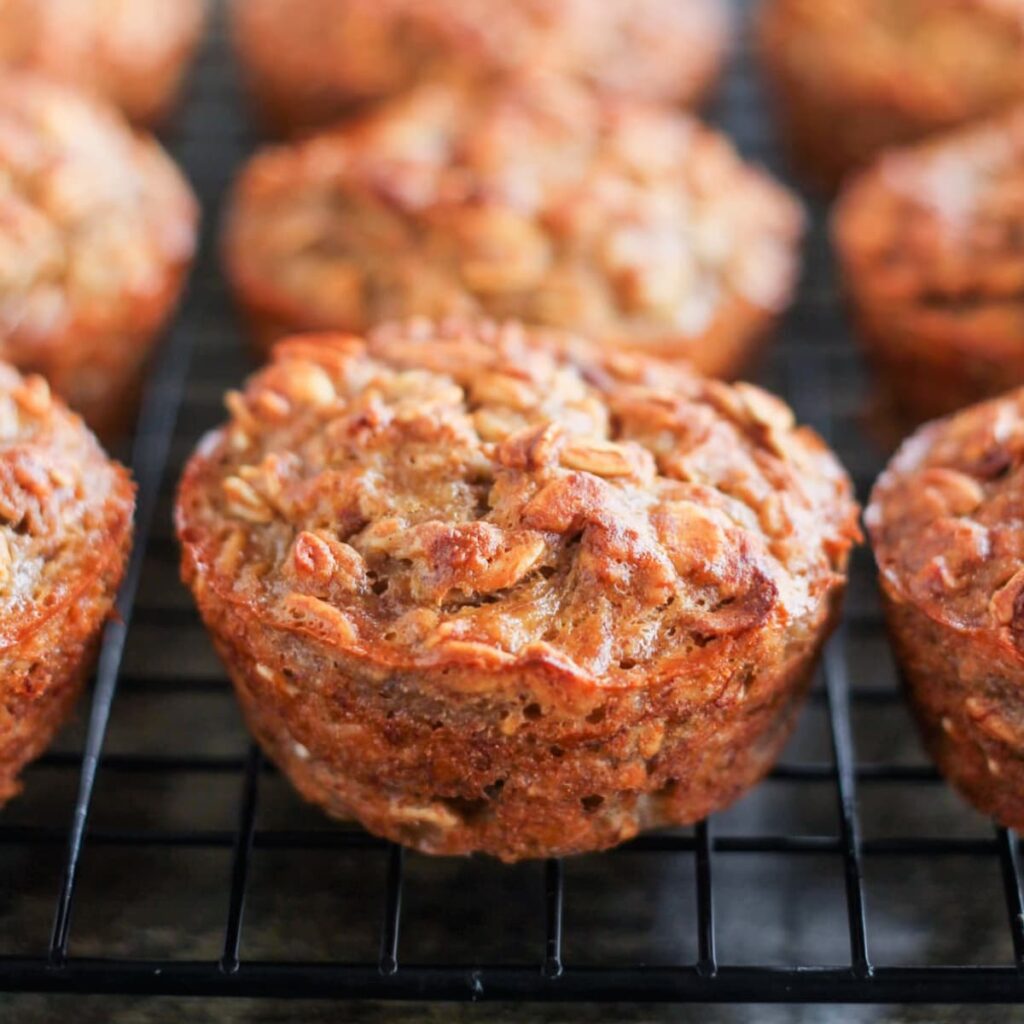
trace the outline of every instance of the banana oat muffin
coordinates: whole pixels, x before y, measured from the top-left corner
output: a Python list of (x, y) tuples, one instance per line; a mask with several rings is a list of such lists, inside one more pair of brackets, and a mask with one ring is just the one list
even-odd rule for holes
[(197, 208), (188, 186), (162, 149), (151, 138), (134, 134), (113, 110), (35, 76), (0, 74), (0, 357), (22, 368), (39, 372), (99, 431), (107, 436), (131, 422), (135, 393), (150, 350), (174, 308), (195, 244)]
[(292, 132), (324, 125), (369, 102), (396, 96), (430, 78), (443, 77), (476, 83), (528, 67), (566, 73), (599, 88), (633, 96), (689, 104), (698, 102), (710, 89), (720, 70), (728, 34), (727, 4), (720, 0), (501, 0), (265, 0), (233, 0), (233, 34), (249, 90), (266, 123), (274, 130)]
[(866, 518), (878, 564), (889, 626), (926, 744), (942, 771), (974, 805), (1006, 826), (1024, 827), (1024, 519), (1024, 390), (1019, 389), (923, 427), (903, 445), (875, 486)]
[(0, 0), (0, 68), (34, 71), (94, 93), (121, 109), (133, 123), (150, 126), (162, 120), (172, 107), (201, 32), (204, 20), (205, 0)]
[(0, 805), (19, 791), (18, 775), (23, 766), (40, 754), (70, 712), (91, 666), (94, 649), (123, 573), (131, 539), (134, 489), (125, 470), (107, 457), (80, 419), (51, 397), (45, 379), (35, 376), (21, 377), (13, 368), (0, 362)]
[(258, 154), (241, 176), (227, 218), (225, 248), (229, 276), (261, 348), (295, 330), (341, 329), (359, 332), (387, 319), (415, 316), (486, 315), (575, 330), (622, 348), (647, 349), (661, 357), (688, 358), (708, 374), (730, 376), (743, 367), (793, 293), (803, 213), (791, 196), (762, 172), (745, 164), (725, 138), (681, 112), (596, 94), (566, 80), (531, 75), (484, 92), (430, 84), (353, 126)]
[(883, 155), (873, 166), (852, 179), (839, 200), (835, 224), (835, 239), (847, 289), (866, 351), (877, 372), (879, 403), (886, 418), (897, 423), (918, 423), (1024, 383), (1024, 104), (1012, 112), (976, 126)]
[(494, 323), (432, 325), (423, 320), (379, 329), (369, 340), (343, 335), (295, 338), (276, 347), (270, 364), (227, 400), (231, 422), (203, 440), (186, 470), (176, 506), (184, 574), (235, 684), (246, 718), (261, 744), (307, 798), (390, 839), (433, 853), (485, 852), (507, 860), (600, 849), (654, 826), (692, 822), (733, 800), (767, 771), (791, 729), (814, 659), (838, 608), (857, 520), (849, 482), (829, 450), (782, 403), (749, 384), (732, 387), (638, 356), (612, 356), (561, 337)]
[(761, 57), (775, 90), (780, 116), (795, 158), (821, 185), (834, 186), (848, 169), (866, 162), (881, 150), (992, 113), (1024, 97), (1024, 0), (761, 0), (759, 27)]

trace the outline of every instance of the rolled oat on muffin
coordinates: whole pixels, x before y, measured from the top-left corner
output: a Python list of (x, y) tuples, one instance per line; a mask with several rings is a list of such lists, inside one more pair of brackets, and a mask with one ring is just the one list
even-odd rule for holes
[(112, 608), (130, 548), (135, 490), (125, 469), (108, 458), (83, 423), (51, 395), (45, 379), (34, 375), (23, 377), (11, 367), (0, 362), (0, 806), (20, 790), (20, 770), (45, 750), (55, 732), (69, 715), (90, 669), (99, 634)]
[(728, 5), (722, 0), (504, 0), (500, 4), (487, 0), (234, 0), (231, 9), (235, 45), (250, 93), (266, 124), (278, 132), (292, 133), (326, 125), (372, 101), (392, 98), (433, 78), (445, 77), (473, 85), (527, 68), (541, 68), (573, 77), (590, 86), (624, 95), (694, 105), (709, 92), (720, 71), (728, 39)]
[(758, 33), (762, 61), (775, 92), (780, 119), (797, 164), (821, 185), (834, 188), (846, 172), (873, 159), (880, 151), (993, 113), (1024, 98), (1024, 0), (761, 0)]
[(1008, 827), (1024, 828), (1024, 519), (1024, 390), (1019, 389), (923, 427), (903, 445), (876, 484), (865, 516), (878, 567), (889, 628), (926, 747), (945, 776), (980, 810)]
[(114, 110), (34, 75), (0, 75), (0, 359), (41, 374), (99, 433), (110, 437), (131, 423), (146, 359), (173, 311), (194, 251), (198, 209), (187, 183), (159, 145), (149, 136), (135, 134)]
[(0, 69), (37, 72), (92, 93), (118, 107), (135, 125), (152, 126), (164, 120), (174, 105), (204, 25), (205, 0), (0, 0)]
[(905, 428), (1024, 383), (1024, 109), (1022, 105), (996, 119), (886, 154), (850, 181), (837, 204), (834, 235), (843, 277), (862, 341), (875, 372), (879, 410), (886, 419)]
[(729, 386), (653, 360), (609, 353), (559, 334), (487, 322), (443, 324), (416, 320), (379, 329), (368, 339), (342, 335), (299, 337), (276, 346), (271, 363), (226, 399), (231, 421), (202, 440), (183, 477), (175, 510), (183, 570), (257, 739), (303, 795), (337, 817), (355, 817), (372, 832), (434, 854), (486, 853), (508, 860), (605, 849), (647, 828), (693, 822), (736, 799), (768, 771), (793, 726), (814, 661), (838, 611), (858, 515), (848, 479), (828, 448), (778, 400), (752, 385)]
[(292, 331), (337, 329), (361, 332), (384, 320), (409, 316), (487, 315), (578, 331), (617, 347), (643, 349), (664, 358), (686, 358), (711, 375), (733, 376), (747, 364), (789, 300), (797, 277), (803, 214), (795, 200), (765, 173), (744, 163), (724, 137), (680, 111), (601, 96), (566, 80), (533, 74), (488, 90), (472, 92), (446, 85), (427, 85), (355, 125), (257, 154), (236, 185), (224, 231), (228, 275), (261, 349)]

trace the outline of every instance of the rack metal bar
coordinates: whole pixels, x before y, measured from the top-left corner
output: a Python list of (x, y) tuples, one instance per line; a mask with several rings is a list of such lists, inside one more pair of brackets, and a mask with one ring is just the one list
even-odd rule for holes
[(233, 973), (239, 969), (241, 932), (255, 826), (260, 772), (262, 758), (258, 747), (252, 743), (246, 762), (238, 826), (234, 844), (228, 911), (220, 968), (227, 973)]
[(543, 972), (546, 978), (559, 978), (564, 970), (562, 959), (562, 940), (564, 897), (564, 875), (562, 861), (551, 857), (545, 863), (545, 915), (546, 933)]
[(843, 633), (841, 629), (826, 648), (823, 667), (828, 697), (829, 724), (835, 762), (835, 779), (843, 857), (851, 953), (854, 973), (864, 979), (872, 973), (867, 948), (866, 921), (863, 887), (862, 849), (856, 800), (856, 782), (854, 748), (849, 717), (848, 684)]
[(712, 855), (713, 845), (710, 820), (705, 820), (696, 825), (695, 838), (695, 870), (698, 917), (698, 953), (697, 970), (702, 976), (713, 977), (717, 971), (712, 866)]
[(386, 885), (385, 906), (378, 969), (383, 976), (394, 976), (399, 970), (398, 951), (400, 929), (404, 872), (404, 852), (402, 847), (391, 843), (390, 848)]

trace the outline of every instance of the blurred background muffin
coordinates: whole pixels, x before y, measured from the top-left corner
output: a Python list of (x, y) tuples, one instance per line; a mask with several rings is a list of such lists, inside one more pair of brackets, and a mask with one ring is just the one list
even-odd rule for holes
[(117, 106), (134, 124), (151, 126), (163, 119), (174, 104), (204, 24), (205, 0), (0, 0), (0, 69), (28, 69), (93, 92)]
[(43, 377), (22, 377), (11, 367), (0, 362), (0, 806), (20, 789), (18, 776), (25, 763), (40, 755), (70, 712), (91, 668), (99, 633), (111, 612), (131, 543), (134, 489), (127, 472), (107, 457), (83, 423), (52, 396)]
[(198, 209), (188, 185), (162, 149), (149, 137), (135, 134), (113, 109), (41, 78), (24, 74), (0, 76), (0, 358), (40, 373), (98, 430), (109, 436), (132, 420), (135, 394), (147, 356), (174, 307), (194, 249)]
[(907, 142), (986, 114), (1024, 97), (1024, 0), (762, 0), (759, 15), (759, 38), (762, 61), (775, 91), (780, 119), (795, 159), (803, 171), (823, 185), (833, 188), (848, 169), (865, 162), (886, 146)]
[(234, 38), (252, 96), (267, 125), (278, 131), (294, 131), (326, 123), (368, 101), (390, 97), (438, 74), (473, 80), (529, 66), (569, 73), (606, 90), (689, 105), (703, 98), (717, 77), (728, 39), (727, 4), (722, 0), (377, 0), (234, 0), (232, 5)]
[(326, 328), (359, 331), (389, 317), (481, 314), (576, 330), (603, 342), (691, 361), (708, 373), (728, 376), (740, 371), (789, 299), (797, 277), (803, 214), (793, 198), (763, 172), (745, 164), (725, 138), (679, 110), (603, 95), (559, 76), (529, 75), (481, 91), (431, 83), (389, 104), (357, 124), (257, 155), (240, 177), (227, 218), (225, 248), (230, 281), (262, 347), (288, 331)]
[(913, 424), (951, 411), (1024, 382), (1024, 105), (987, 122), (889, 153), (848, 182), (836, 209), (834, 234), (844, 280), (864, 347), (876, 372), (879, 411), (900, 434)]

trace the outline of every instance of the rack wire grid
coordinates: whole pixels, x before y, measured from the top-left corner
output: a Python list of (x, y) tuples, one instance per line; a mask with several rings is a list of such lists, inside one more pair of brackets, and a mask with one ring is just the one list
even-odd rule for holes
[[(880, 618), (868, 554), (856, 556), (845, 624), (830, 645), (797, 735), (769, 779), (736, 806), (693, 828), (645, 835), (608, 854), (510, 867), (477, 858), (435, 859), (410, 854), (306, 807), (245, 737), (229, 688), (178, 578), (169, 511), (178, 469), (201, 432), (221, 419), (220, 394), (249, 369), (217, 263), (215, 238), (224, 189), (254, 142), (242, 113), (220, 18), (196, 70), (184, 115), (167, 141), (203, 198), (206, 225), (201, 253), (181, 315), (152, 373), (130, 459), (139, 487), (137, 545), (118, 603), (120, 616), (107, 626), (88, 712), (25, 777), (25, 792), (0, 815), (0, 989), (24, 991), (467, 1000), (931, 1002), (1014, 1001), (1024, 998), (1024, 928), (1018, 839), (978, 817), (951, 794), (922, 755), (902, 702)], [(761, 374), (833, 442), (864, 495), (882, 460), (860, 429), (861, 372), (837, 300), (823, 208), (811, 202), (812, 224), (800, 297)], [(744, 35), (713, 115), (747, 153), (782, 174)]]

